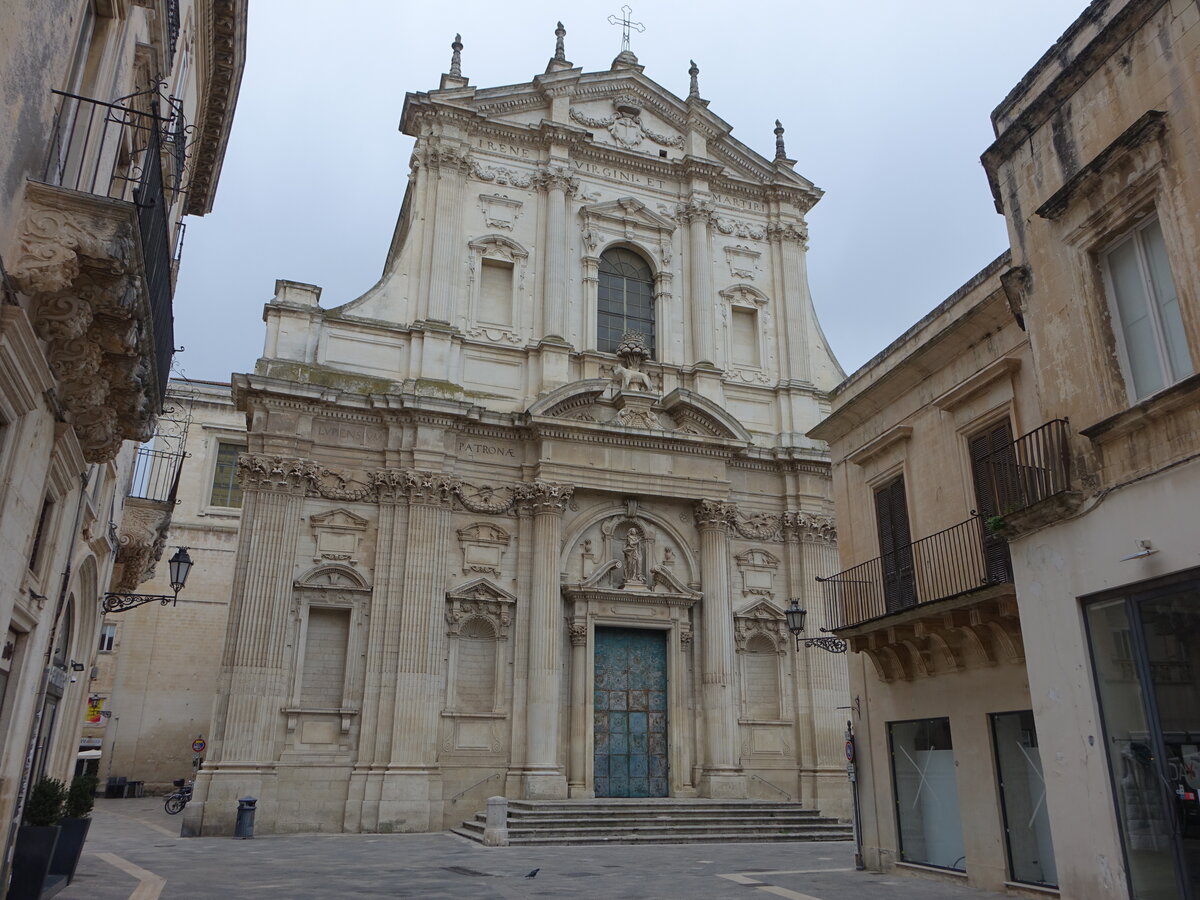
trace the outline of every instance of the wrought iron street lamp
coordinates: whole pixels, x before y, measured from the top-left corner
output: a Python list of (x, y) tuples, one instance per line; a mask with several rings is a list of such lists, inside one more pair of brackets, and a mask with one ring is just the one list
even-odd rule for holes
[[(800, 607), (798, 599), (793, 598), (784, 613), (789, 632), (795, 637), (797, 651), (802, 647), (817, 647), (831, 653), (847, 653), (847, 645), (845, 641), (835, 636), (830, 636), (811, 638), (801, 636), (805, 630), (807, 611)], [(821, 632), (827, 632), (822, 627)]]
[(153, 595), (119, 592), (109, 592), (105, 594), (102, 604), (102, 609), (105, 614), (122, 612), (148, 603), (159, 602), (165, 607), (168, 603), (175, 605), (180, 591), (185, 587), (193, 562), (186, 547), (178, 547), (176, 552), (168, 562), (170, 582), (174, 595)]

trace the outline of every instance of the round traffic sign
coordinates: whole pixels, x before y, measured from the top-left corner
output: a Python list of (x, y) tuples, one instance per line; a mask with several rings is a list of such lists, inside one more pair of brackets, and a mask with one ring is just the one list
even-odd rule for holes
[(197, 739), (192, 742), (192, 751), (196, 753), (202, 753), (206, 748), (206, 742), (202, 739)]
[(855, 753), (854, 748), (854, 744), (852, 740), (847, 740), (845, 744), (845, 750), (847, 761), (853, 761)]

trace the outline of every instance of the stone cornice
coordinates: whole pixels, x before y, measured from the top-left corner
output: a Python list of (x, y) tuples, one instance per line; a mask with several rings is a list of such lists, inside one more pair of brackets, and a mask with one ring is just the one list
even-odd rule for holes
[(199, 134), (185, 208), (186, 214), (203, 215), (210, 212), (232, 125), (245, 59), (247, 0), (200, 0), (196, 6), (200, 51), (208, 69), (208, 79), (203, 91), (200, 109), (197, 115)]

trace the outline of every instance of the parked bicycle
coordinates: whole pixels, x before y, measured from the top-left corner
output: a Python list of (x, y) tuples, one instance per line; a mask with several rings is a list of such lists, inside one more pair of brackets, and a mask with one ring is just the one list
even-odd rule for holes
[(183, 810), (192, 797), (193, 784), (182, 779), (176, 779), (172, 782), (176, 789), (164, 799), (164, 808), (167, 813), (173, 815)]

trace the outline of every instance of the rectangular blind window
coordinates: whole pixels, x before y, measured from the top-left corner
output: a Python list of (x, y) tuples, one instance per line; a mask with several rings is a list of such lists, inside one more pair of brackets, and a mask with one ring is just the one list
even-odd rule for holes
[(301, 689), (301, 702), (304, 706), (322, 708), (337, 708), (342, 707), (350, 622), (350, 610), (312, 607), (309, 611)]
[(479, 320), (484, 323), (503, 326), (510, 326), (512, 322), (512, 299), (513, 265), (484, 258), (481, 269)]
[(732, 349), (735, 363), (757, 367), (761, 365), (759, 349), (759, 341), (757, 315), (755, 310), (734, 307), (732, 311)]
[(242, 491), (237, 476), (237, 459), (243, 448), (236, 444), (221, 442), (218, 445), (217, 457), (209, 505), (221, 507), (240, 508), (242, 504)]

